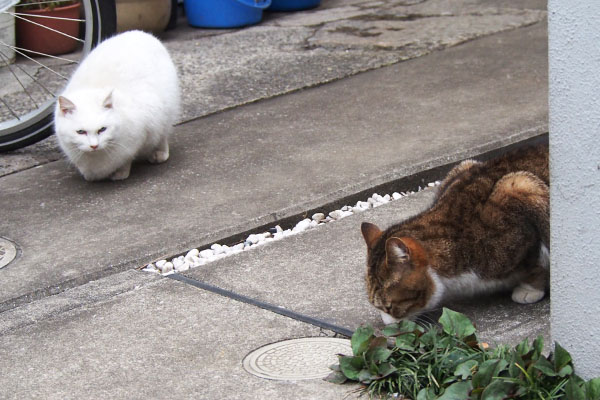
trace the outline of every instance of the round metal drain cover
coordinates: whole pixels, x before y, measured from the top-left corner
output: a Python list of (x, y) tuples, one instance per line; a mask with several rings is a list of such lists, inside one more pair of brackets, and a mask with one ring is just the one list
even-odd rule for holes
[(1, 268), (7, 265), (16, 258), (17, 253), (17, 249), (15, 245), (10, 241), (4, 238), (0, 237), (0, 268)]
[(349, 340), (345, 339), (324, 337), (316, 337), (312, 338), (306, 338), (287, 340), (267, 345), (256, 350), (247, 355), (243, 361), (244, 368), (251, 374), (264, 378), (278, 380), (301, 380), (323, 378), (331, 373), (329, 366), (338, 361), (338, 354), (352, 355), (352, 351)]

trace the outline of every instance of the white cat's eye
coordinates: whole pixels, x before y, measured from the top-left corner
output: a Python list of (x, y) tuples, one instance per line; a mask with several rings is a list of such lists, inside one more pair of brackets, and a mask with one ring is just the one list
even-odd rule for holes
[(88, 133), (84, 130), (78, 130), (75, 132), (81, 135), (85, 135)]
[(102, 127), (96, 132), (99, 134), (105, 131), (106, 131), (107, 128), (106, 127)]

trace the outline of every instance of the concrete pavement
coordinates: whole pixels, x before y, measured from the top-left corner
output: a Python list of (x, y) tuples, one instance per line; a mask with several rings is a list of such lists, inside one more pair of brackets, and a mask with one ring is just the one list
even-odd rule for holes
[[(343, 398), (353, 388), (330, 385), (319, 380), (286, 382), (268, 381), (248, 375), (240, 366), (244, 355), (259, 346), (287, 338), (336, 334), (332, 332), (180, 282), (134, 270), (145, 263), (216, 242), (224, 243), (274, 224), (297, 222), (304, 213), (349, 203), (380, 188), (404, 190), (423, 179), (438, 179), (450, 163), (543, 134), (547, 129), (547, 70), (544, 2), (530, 0), (514, 10), (508, 2), (466, 0), (449, 5), (442, 1), (324, 1), (323, 6), (310, 12), (272, 14), (260, 25), (236, 31), (205, 31), (182, 27), (165, 35), (166, 44), (177, 59), (184, 84), (185, 122), (178, 126), (172, 141), (172, 159), (161, 165), (136, 164), (126, 182), (85, 183), (63, 160), (51, 162), (52, 141), (0, 158), (7, 175), (0, 177), (0, 235), (14, 240), (20, 247), (19, 258), (0, 271), (0, 355), (2, 398)], [(376, 209), (188, 272), (187, 277), (349, 330), (366, 321), (381, 327), (377, 314), (366, 301), (363, 280), (364, 249), (358, 226), (363, 219), (386, 225), (416, 212), (428, 202), (432, 193), (427, 191)], [(548, 334), (548, 300), (532, 306), (518, 306), (502, 296), (451, 305), (475, 318), (485, 340), (514, 342), (525, 336)]]

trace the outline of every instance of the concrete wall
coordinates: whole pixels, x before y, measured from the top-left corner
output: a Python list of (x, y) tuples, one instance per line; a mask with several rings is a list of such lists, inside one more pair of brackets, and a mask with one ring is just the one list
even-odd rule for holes
[(550, 115), (551, 207), (551, 321), (553, 339), (569, 350), (574, 358), (576, 372), (587, 379), (600, 376), (600, 0), (549, 0), (548, 9), (549, 13)]

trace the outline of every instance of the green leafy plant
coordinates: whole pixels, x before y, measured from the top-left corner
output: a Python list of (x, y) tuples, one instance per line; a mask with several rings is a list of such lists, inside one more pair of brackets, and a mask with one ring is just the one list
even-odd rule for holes
[(340, 384), (349, 381), (361, 382), (364, 391), (372, 397), (384, 397), (392, 394), (401, 399), (424, 400), (500, 400), (504, 399), (543, 400), (549, 399), (574, 400), (600, 400), (600, 377), (586, 382), (575, 374), (570, 354), (557, 343), (553, 354), (547, 357), (543, 353), (544, 344), (541, 335), (531, 343), (526, 339), (515, 347), (499, 346), (492, 349), (478, 341), (474, 324), (464, 315), (445, 308), (439, 322), (441, 326), (422, 326), (410, 321), (404, 321), (386, 326), (382, 332), (383, 336), (376, 336), (371, 326), (360, 326), (351, 338), (352, 356), (340, 355), (338, 364), (331, 367), (333, 371), (325, 380)]
[(21, 0), (19, 4), (18, 3), (19, 10), (38, 10), (47, 9), (52, 10), (57, 7), (62, 7), (78, 3), (80, 0), (60, 0), (56, 1), (38, 0)]

